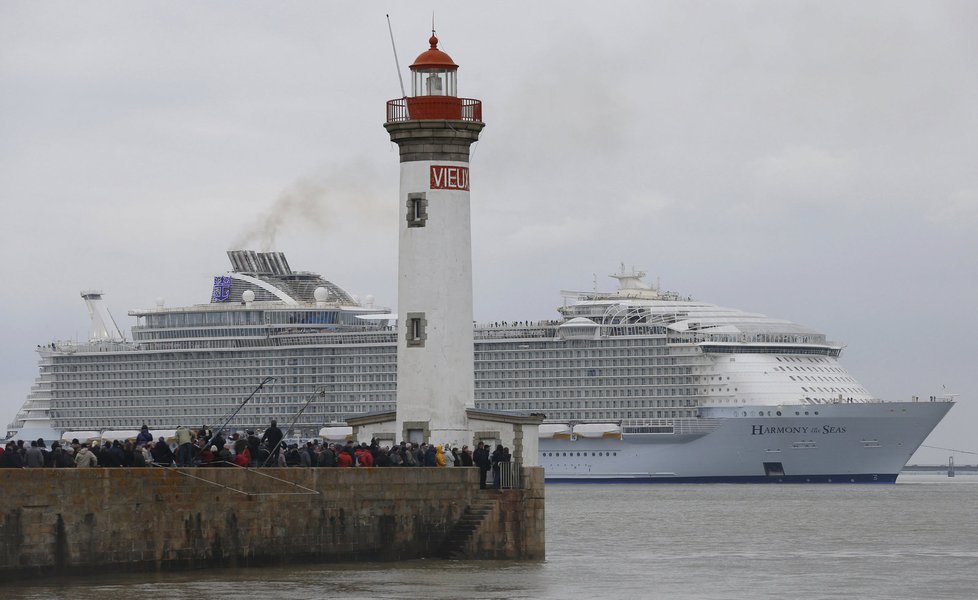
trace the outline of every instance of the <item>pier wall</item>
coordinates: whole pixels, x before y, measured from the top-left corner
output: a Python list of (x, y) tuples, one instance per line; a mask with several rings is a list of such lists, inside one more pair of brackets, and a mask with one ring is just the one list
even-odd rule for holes
[(92, 469), (0, 469), (0, 581), (43, 574), (72, 574), (90, 571), (199, 568), (211, 566), (237, 567), (298, 562), (392, 561), (441, 556), (468, 559), (541, 560), (544, 556), (543, 469), (524, 468), (525, 490), (479, 490), (476, 468), (292, 468), (256, 470), (233, 468), (162, 469), (96, 468)]

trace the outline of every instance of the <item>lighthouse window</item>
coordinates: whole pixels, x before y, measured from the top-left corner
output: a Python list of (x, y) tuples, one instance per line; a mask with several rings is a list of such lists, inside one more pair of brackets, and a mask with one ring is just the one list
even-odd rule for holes
[(443, 69), (420, 69), (413, 71), (412, 82), (412, 93), (416, 96), (457, 96), (457, 81), (456, 72)]
[(424, 347), (424, 343), (426, 338), (425, 329), (426, 322), (424, 313), (408, 313), (406, 319), (407, 330), (406, 335), (406, 342), (408, 347)]
[(408, 227), (424, 227), (427, 219), (427, 201), (424, 193), (413, 193), (408, 194), (407, 207), (407, 223)]

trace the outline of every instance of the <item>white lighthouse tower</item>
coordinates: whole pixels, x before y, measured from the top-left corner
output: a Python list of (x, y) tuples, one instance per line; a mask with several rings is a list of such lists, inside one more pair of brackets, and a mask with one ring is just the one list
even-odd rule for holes
[(397, 388), (396, 431), (403, 440), (458, 444), (472, 443), (465, 410), (474, 406), (472, 285), (469, 151), (483, 127), (480, 101), (457, 97), (457, 66), (447, 54), (437, 48), (438, 39), (432, 34), (429, 49), (418, 56), (410, 68), (412, 76), (411, 97), (388, 101), (386, 129), (400, 150)]
[(438, 39), (432, 34), (429, 48), (412, 63), (412, 95), (388, 101), (386, 127), (392, 141), (398, 144), (400, 157), (398, 302), (397, 393), (396, 411), (372, 413), (346, 419), (360, 441), (431, 443), (474, 447), (480, 442), (511, 447), (514, 464), (537, 466), (538, 428), (544, 417), (475, 408), (469, 150), (483, 128), (481, 101), (457, 97), (457, 64), (437, 47)]

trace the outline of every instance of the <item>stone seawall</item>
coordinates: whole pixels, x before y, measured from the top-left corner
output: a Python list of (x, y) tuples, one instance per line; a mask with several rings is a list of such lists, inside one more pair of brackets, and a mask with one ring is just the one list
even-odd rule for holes
[(0, 581), (41, 574), (86, 572), (97, 566), (100, 571), (246, 566), (304, 561), (388, 561), (440, 556), (467, 559), (541, 560), (544, 556), (544, 520), (543, 469), (524, 469), (525, 490), (479, 490), (476, 468), (235, 469), (231, 468), (163, 469), (96, 468), (92, 469), (0, 469)]

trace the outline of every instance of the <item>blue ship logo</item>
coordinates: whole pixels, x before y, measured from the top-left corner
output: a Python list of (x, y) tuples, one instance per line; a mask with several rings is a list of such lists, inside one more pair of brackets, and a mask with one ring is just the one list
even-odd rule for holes
[(230, 299), (231, 285), (231, 276), (216, 276), (214, 279), (212, 294), (212, 302), (224, 302)]

